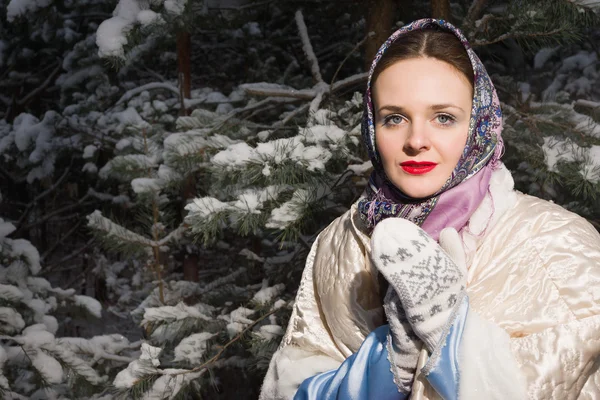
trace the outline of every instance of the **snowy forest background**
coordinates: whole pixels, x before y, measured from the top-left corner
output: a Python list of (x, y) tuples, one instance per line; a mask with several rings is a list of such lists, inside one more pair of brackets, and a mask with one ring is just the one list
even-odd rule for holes
[(7, 399), (223, 399), (256, 398), (266, 369), (286, 326), (308, 250), (320, 230), (352, 205), (364, 188), (371, 166), (359, 140), (365, 70), (376, 49), (395, 28), (415, 19), (432, 16), (448, 19), (462, 28), (486, 65), (499, 92), (505, 118), (506, 161), (519, 190), (553, 201), (580, 214), (600, 230), (600, 35), (599, 2), (556, 0), (368, 0), (0, 0), (0, 397)]

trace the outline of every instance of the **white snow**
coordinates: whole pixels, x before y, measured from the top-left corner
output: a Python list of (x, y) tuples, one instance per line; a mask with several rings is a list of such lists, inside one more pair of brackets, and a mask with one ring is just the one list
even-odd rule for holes
[(573, 143), (569, 141), (562, 141), (552, 137), (544, 137), (544, 143), (542, 147), (545, 157), (547, 166), (549, 171), (557, 172), (556, 165), (559, 161), (574, 161), (575, 157)]
[(535, 69), (539, 69), (543, 68), (546, 63), (555, 53), (558, 49), (558, 47), (554, 47), (556, 48), (543, 48), (539, 50), (536, 54), (534, 58), (534, 67)]
[(278, 338), (283, 335), (284, 332), (282, 327), (278, 325), (264, 325), (259, 328), (259, 333), (257, 334), (263, 338), (263, 339), (268, 340), (273, 340)]
[(311, 64), (311, 71), (313, 75), (318, 81), (322, 81), (322, 79), (316, 55), (314, 53), (309, 37), (303, 15), (301, 10), (297, 10), (295, 16), (296, 22), (302, 42), (304, 52)]
[(164, 21), (161, 16), (157, 13), (151, 10), (141, 10), (137, 15), (137, 22), (138, 22), (143, 26), (164, 22)]
[(357, 164), (349, 165), (348, 168), (350, 170), (356, 175), (362, 176), (366, 174), (372, 167), (372, 165), (371, 161), (367, 161), (361, 164)]
[(32, 349), (26, 352), (32, 364), (48, 384), (60, 384), (63, 380), (63, 369), (59, 361), (40, 349)]
[(259, 131), (261, 132), (257, 133), (257, 138), (261, 141), (263, 142), (266, 141), (271, 134), (272, 132), (268, 130), (263, 130), (265, 131)]
[(184, 11), (187, 0), (165, 0), (164, 5), (166, 11), (173, 14), (178, 15), (179, 15)]
[(239, 195), (237, 201), (233, 203), (233, 207), (254, 214), (260, 214), (264, 203), (267, 201), (276, 199), (279, 194), (283, 189), (283, 187), (277, 186), (269, 186), (261, 189), (251, 189)]
[[(142, 377), (149, 374), (155, 374), (159, 371), (154, 364), (156, 361), (149, 359), (148, 354), (147, 345), (145, 342), (142, 346), (142, 355), (139, 360), (135, 360), (129, 363), (128, 367), (117, 374), (113, 382), (113, 385), (118, 388), (130, 388)], [(145, 351), (147, 355), (143, 355)], [(146, 357), (143, 360), (142, 357)]]
[(6, 7), (7, 19), (11, 23), (15, 18), (29, 14), (33, 14), (37, 10), (41, 8), (46, 7), (52, 3), (52, 0), (11, 0)]
[[(244, 256), (249, 260), (260, 262), (264, 262), (265, 260), (264, 258), (259, 256), (253, 252), (248, 249), (244, 248), (238, 254)], [(0, 290), (0, 297), (1, 295), (1, 288)]]
[(245, 325), (241, 323), (237, 322), (231, 322), (226, 325), (226, 329), (229, 337), (230, 339), (238, 335), (245, 329)]
[(130, 138), (123, 138), (119, 140), (115, 146), (115, 149), (121, 151), (126, 148), (132, 145), (132, 139)]
[(246, 318), (249, 316), (255, 313), (255, 311), (254, 310), (243, 307), (238, 307), (237, 309), (233, 310), (230, 314), (230, 321), (234, 322), (238, 322), (244, 324), (250, 324), (254, 322), (250, 319)]
[(271, 167), (267, 164), (266, 163), (262, 171), (261, 172), (263, 175), (267, 177), (271, 175)]
[(58, 330), (59, 325), (57, 320), (55, 317), (48, 315), (44, 315), (43, 318), (43, 323), (47, 331), (55, 335)]
[(204, 218), (208, 217), (216, 213), (232, 209), (232, 206), (219, 200), (215, 198), (209, 197), (205, 197), (203, 198), (197, 198), (193, 200), (193, 202), (185, 206), (186, 210), (190, 211), (190, 214), (196, 214)]
[(208, 347), (207, 341), (216, 336), (217, 334), (205, 332), (193, 334), (185, 338), (175, 347), (174, 352), (175, 357), (173, 361), (186, 361), (193, 365), (201, 363), (204, 355)]
[(559, 72), (563, 73), (568, 72), (575, 70), (582, 70), (592, 64), (596, 62), (598, 57), (595, 52), (590, 52), (583, 50), (572, 56), (565, 58), (562, 62)]
[(585, 162), (582, 169), (581, 174), (583, 178), (597, 185), (600, 181), (600, 146), (596, 145), (588, 149), (587, 154), (589, 158), (588, 162)]
[(96, 164), (92, 162), (88, 162), (82, 167), (82, 171), (85, 172), (87, 172), (91, 174), (95, 174), (98, 172), (98, 168)]
[(9, 334), (13, 333), (17, 333), (21, 331), (25, 326), (25, 322), (22, 317), (17, 311), (12, 308), (6, 307), (0, 307), (0, 332), (4, 332)]
[(132, 22), (118, 16), (116, 16), (101, 23), (97, 30), (96, 43), (99, 49), (98, 53), (99, 57), (118, 57), (123, 58), (125, 57), (123, 46), (127, 44), (126, 34), (132, 29)]
[(132, 126), (139, 129), (147, 128), (151, 127), (139, 114), (136, 109), (132, 107), (128, 107), (127, 109), (121, 112), (112, 113), (112, 117), (120, 123), (116, 128), (116, 132), (121, 132), (127, 127)]
[(334, 144), (342, 141), (346, 136), (346, 132), (337, 126), (333, 125), (315, 125), (304, 129), (302, 133), (305, 137), (306, 143), (334, 142)]
[(250, 36), (261, 36), (262, 34), (258, 23), (256, 22), (249, 22), (244, 25), (244, 29), (248, 32)]
[(232, 167), (236, 167), (245, 165), (246, 163), (250, 161), (253, 153), (253, 149), (245, 142), (241, 142), (229, 146), (224, 150), (223, 150), (218, 153), (212, 158), (212, 162), (215, 164), (224, 166), (229, 168)]
[(98, 318), (102, 318), (102, 307), (100, 303), (95, 299), (91, 297), (83, 295), (75, 295), (74, 297), (76, 305), (82, 307), (86, 309), (93, 315)]
[(141, 324), (144, 325), (150, 322), (157, 321), (162, 321), (171, 322), (188, 318), (211, 320), (210, 316), (205, 315), (202, 311), (197, 308), (185, 305), (185, 304), (181, 302), (174, 306), (167, 306), (147, 308), (144, 313), (143, 320)]
[(161, 362), (157, 359), (162, 351), (162, 348), (152, 346), (144, 342), (141, 347), (141, 352), (140, 360), (147, 360), (151, 361), (152, 365), (159, 366)]
[(156, 192), (160, 191), (162, 185), (157, 179), (151, 178), (136, 178), (131, 181), (131, 185), (134, 192), (138, 194), (150, 192)]
[(148, 9), (148, 5), (145, 1), (143, 5), (135, 0), (120, 0), (113, 12), (113, 17), (102, 22), (97, 30), (96, 37), (96, 43), (99, 49), (98, 54), (101, 57), (117, 57), (124, 58), (124, 51), (123, 47), (127, 42), (126, 35), (133, 27), (138, 18), (139, 13), (144, 9)]
[(0, 299), (13, 303), (20, 301), (25, 297), (24, 293), (18, 287), (11, 285), (5, 285), (0, 283)]
[(26, 261), (31, 273), (35, 275), (41, 270), (40, 260), (40, 256), (38, 250), (28, 241), (24, 239), (15, 239), (10, 241), (12, 249), (12, 253), (13, 257), (23, 257)]
[(192, 373), (187, 370), (181, 369), (165, 369), (161, 371), (163, 375), (158, 378), (154, 383), (150, 391), (146, 392), (141, 400), (153, 400), (174, 399), (184, 385), (202, 375), (206, 372), (206, 369)]
[(0, 220), (0, 240), (5, 238), (5, 237), (9, 235), (16, 230), (15, 226), (12, 223), (8, 222), (4, 222), (4, 221), (1, 217)]
[(280, 299), (278, 299), (273, 305), (271, 308), (271, 310), (276, 310), (280, 308), (285, 306), (287, 304), (284, 300)]
[(87, 145), (84, 149), (84, 151), (82, 156), (85, 160), (86, 159), (92, 158), (97, 150), (97, 147), (93, 145)]
[(255, 294), (252, 300), (260, 304), (270, 303), (273, 299), (273, 298), (281, 294), (285, 290), (285, 285), (281, 283), (270, 287), (266, 286), (267, 282), (265, 280), (263, 283), (263, 288)]
[(291, 200), (284, 203), (279, 207), (272, 210), (270, 217), (265, 226), (271, 229), (284, 229), (289, 225), (296, 221), (300, 216), (300, 212), (298, 204), (307, 198), (308, 192), (302, 189), (297, 189), (294, 193)]

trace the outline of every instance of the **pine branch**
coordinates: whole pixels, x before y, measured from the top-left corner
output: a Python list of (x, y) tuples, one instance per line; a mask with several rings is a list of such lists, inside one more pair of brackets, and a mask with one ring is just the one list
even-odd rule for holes
[(267, 313), (259, 318), (249, 325), (241, 332), (235, 337), (222, 347), (217, 354), (201, 365), (192, 369), (192, 370), (177, 373), (172, 375), (180, 375), (198, 372), (203, 370), (209, 368), (216, 363), (227, 349), (237, 342), (255, 327), (259, 323), (268, 317), (280, 311), (280, 309), (276, 309)]

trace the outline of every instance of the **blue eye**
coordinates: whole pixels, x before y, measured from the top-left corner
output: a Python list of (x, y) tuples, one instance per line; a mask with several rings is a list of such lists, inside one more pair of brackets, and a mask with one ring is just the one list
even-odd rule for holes
[(402, 116), (395, 114), (394, 115), (390, 115), (384, 118), (384, 122), (383, 124), (384, 126), (393, 125), (398, 125), (402, 123), (404, 118)]
[(449, 125), (456, 121), (455, 120), (452, 116), (445, 114), (441, 114), (436, 117), (438, 123), (439, 123), (442, 125)]

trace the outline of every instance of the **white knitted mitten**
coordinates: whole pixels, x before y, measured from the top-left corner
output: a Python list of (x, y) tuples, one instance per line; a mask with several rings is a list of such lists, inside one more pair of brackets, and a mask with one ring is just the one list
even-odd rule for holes
[(371, 237), (372, 256), (374, 264), (398, 294), (407, 318), (415, 333), (423, 342), (430, 353), (433, 353), (441, 339), (445, 337), (455, 314), (465, 294), (466, 274), (427, 233), (410, 221), (399, 218), (388, 218), (377, 225)]
[(388, 358), (390, 362), (395, 382), (400, 392), (408, 394), (411, 391), (420, 352), (423, 344), (413, 331), (407, 319), (399, 298), (393, 287), (389, 285), (384, 301), (384, 308), (390, 327), (390, 331), (387, 342)]

